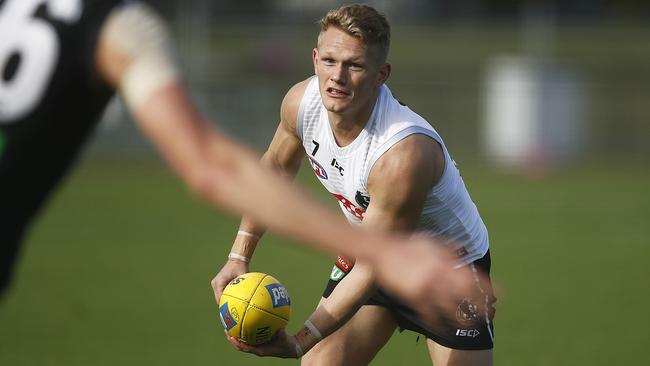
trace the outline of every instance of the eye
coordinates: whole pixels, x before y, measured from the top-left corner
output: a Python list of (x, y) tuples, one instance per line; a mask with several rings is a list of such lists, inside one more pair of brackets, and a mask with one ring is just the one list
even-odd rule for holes
[(351, 63), (349, 67), (352, 70), (363, 70), (363, 65), (356, 63)]
[(331, 58), (323, 58), (322, 61), (327, 65), (331, 65), (335, 64), (335, 60), (334, 60)]

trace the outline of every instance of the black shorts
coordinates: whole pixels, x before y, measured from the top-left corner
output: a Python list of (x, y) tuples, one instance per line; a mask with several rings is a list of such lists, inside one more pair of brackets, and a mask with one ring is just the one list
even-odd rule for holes
[[(426, 326), (412, 309), (380, 289), (374, 294), (369, 299), (365, 304), (384, 306), (390, 310), (398, 323), (400, 332), (406, 329), (423, 335), (441, 345), (449, 348), (461, 350), (484, 350), (493, 348), (494, 325), (493, 321), (495, 310), (493, 306), (496, 301), (489, 277), (491, 262), (489, 250), (485, 256), (469, 264), (477, 271), (483, 272), (486, 276), (482, 278), (477, 277), (475, 294), (470, 294), (459, 303), (454, 317), (432, 328)], [(327, 298), (338, 284), (353, 267), (353, 263), (340, 255), (331, 273), (330, 278), (322, 297)]]

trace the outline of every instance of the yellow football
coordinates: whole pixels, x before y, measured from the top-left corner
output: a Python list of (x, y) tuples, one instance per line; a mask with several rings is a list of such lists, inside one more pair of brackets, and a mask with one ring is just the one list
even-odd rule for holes
[(275, 278), (267, 274), (256, 272), (250, 272), (237, 277), (226, 286), (219, 302), (219, 309), (221, 321), (228, 334), (248, 344), (255, 345), (261, 344), (269, 341), (277, 331), (285, 327), (289, 320), (291, 311), (291, 304), (289, 295), (284, 286)]

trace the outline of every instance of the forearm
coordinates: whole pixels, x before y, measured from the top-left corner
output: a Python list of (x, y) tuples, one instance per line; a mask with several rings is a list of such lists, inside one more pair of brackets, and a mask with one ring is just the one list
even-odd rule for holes
[(314, 346), (322, 339), (333, 333), (346, 323), (359, 309), (376, 290), (373, 273), (369, 265), (362, 263), (357, 263), (351, 272), (340, 282), (336, 288), (328, 298), (321, 301), (316, 309), (301, 328), (294, 336), (300, 346), (303, 353), (305, 353)]
[(208, 158), (208, 146), (226, 143), (228, 139), (204, 120), (191, 103), (185, 90), (178, 81), (160, 89), (149, 100), (131, 111), (145, 135), (152, 141), (161, 155), (169, 165), (176, 175), (182, 179), (192, 191), (199, 193), (205, 187), (210, 175), (211, 164)]
[[(373, 269), (377, 265), (374, 261), (376, 253), (385, 249), (386, 239), (380, 239), (370, 245), (366, 245), (362, 248), (357, 249), (357, 260), (352, 270), (336, 287), (327, 299), (323, 299), (309, 319), (294, 337), (300, 346), (302, 351), (306, 352), (316, 344), (321, 339), (336, 331), (351, 318), (376, 290), (376, 275)], [(410, 231), (415, 225), (416, 220), (411, 218), (417, 215), (405, 215), (398, 212), (378, 209), (376, 205), (369, 208), (361, 227), (395, 238), (398, 233), (404, 233)]]
[[(266, 203), (260, 206), (248, 216), (264, 222), (277, 233), (289, 236), (295, 240), (310, 244), (314, 247), (325, 251), (331, 254), (343, 254), (356, 257), (360, 250), (372, 244), (372, 239), (362, 231), (350, 226), (343, 217), (315, 201), (302, 191), (297, 189), (289, 189), (289, 185), (275, 184), (268, 184), (264, 189), (268, 193), (262, 193), (258, 196)], [(253, 196), (247, 196), (247, 200), (253, 200)], [(349, 244), (356, 243), (355, 247)]]
[[(247, 262), (251, 260), (256, 249), (258, 243), (265, 231), (265, 227), (257, 223), (245, 215), (242, 218), (229, 255), (230, 260), (237, 259)], [(237, 258), (238, 255), (244, 258)]]
[[(236, 253), (251, 259), (258, 242), (266, 231), (266, 227), (252, 218), (250, 215), (243, 215), (239, 227), (232, 249), (231, 253)], [(292, 181), (295, 177), (299, 168), (299, 160), (285, 157), (282, 156), (272, 149), (273, 144), (270, 149), (260, 158), (260, 165), (269, 169), (275, 172), (280, 176), (285, 178), (288, 182)]]

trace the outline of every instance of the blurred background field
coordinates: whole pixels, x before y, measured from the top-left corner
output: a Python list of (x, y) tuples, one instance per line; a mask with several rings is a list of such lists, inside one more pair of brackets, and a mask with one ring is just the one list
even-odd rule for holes
[[(493, 278), (498, 283), (495, 365), (579, 365), (648, 364), (649, 292), (645, 281), (650, 275), (650, 102), (650, 11), (644, 2), (583, 1), (560, 2), (554, 7), (519, 7), (508, 1), (462, 1), (455, 6), (418, 0), (401, 2), (374, 1), (393, 19), (392, 74), (389, 84), (395, 94), (433, 124), (446, 141), (490, 231), (493, 259)], [(0, 365), (282, 365), (296, 361), (261, 359), (234, 351), (224, 338), (209, 283), (226, 257), (238, 220), (214, 210), (193, 198), (156, 158), (117, 103), (109, 111), (85, 157), (36, 222), (24, 246), (12, 288), (0, 305)], [(178, 1), (156, 2), (173, 24), (189, 84), (204, 109), (230, 133), (261, 150), (268, 143), (277, 123), (279, 104), (288, 87), (311, 74), (310, 56), (317, 32), (312, 22), (336, 1), (251, 1), (251, 5), (230, 5), (226, 2), (195, 1), (192, 6)], [(486, 152), (485, 129), (486, 70), (493, 59), (506, 55), (525, 56), (567, 70), (579, 82), (583, 104), (581, 146), (570, 158), (536, 166), (537, 160), (518, 168), (500, 166)], [(288, 329), (293, 332), (315, 306), (330, 271), (333, 259), (271, 234), (259, 247), (251, 269), (272, 273), (285, 283), (292, 297), (294, 313)], [(424, 342), (411, 332), (394, 337), (372, 365), (429, 364)], [(305, 168), (298, 179), (305, 188), (335, 207)]]
[[(86, 159), (35, 225), (24, 249), (14, 287), (0, 307), (0, 365), (266, 365), (295, 364), (295, 361), (260, 359), (236, 352), (225, 340), (209, 284), (227, 254), (237, 223), (190, 198), (180, 183), (156, 163), (134, 161)], [(495, 281), (499, 285), (496, 325), (496, 365), (585, 365), (648, 364), (647, 329), (650, 319), (647, 309), (648, 248), (650, 204), (650, 173), (636, 165), (619, 166), (591, 165), (536, 181), (511, 175), (498, 174), (479, 166), (462, 166), (464, 177), (491, 231)], [(271, 273), (285, 283), (292, 297), (294, 314), (288, 329), (294, 331), (314, 307), (328, 276), (333, 259), (274, 236), (265, 237), (253, 261), (252, 269)], [(409, 332), (394, 337), (376, 359), (375, 365), (428, 364), (425, 344)], [(316, 192), (315, 178), (305, 174), (299, 180)]]

